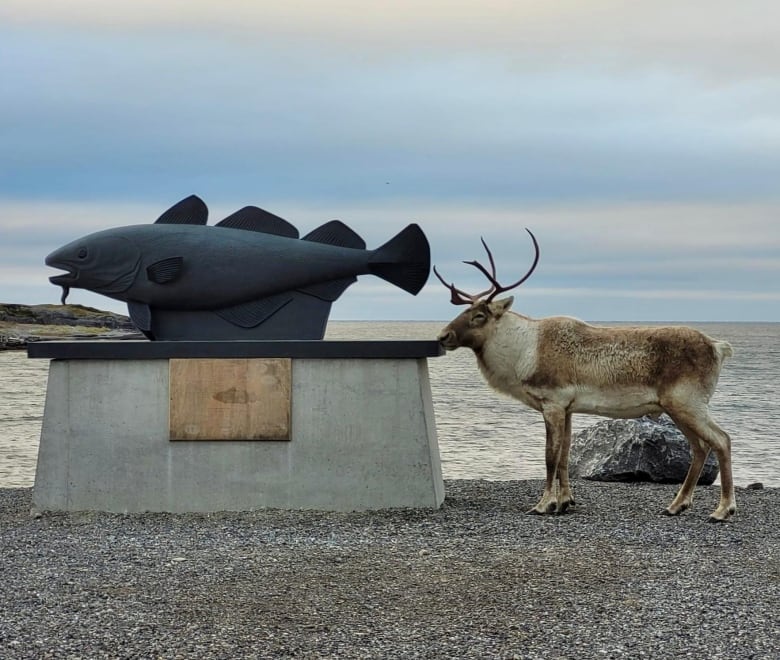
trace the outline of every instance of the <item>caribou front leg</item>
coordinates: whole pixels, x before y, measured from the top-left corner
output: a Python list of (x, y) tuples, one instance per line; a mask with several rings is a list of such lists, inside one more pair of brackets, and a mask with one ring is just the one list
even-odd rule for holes
[(557, 474), (560, 487), (557, 509), (558, 513), (565, 513), (570, 506), (574, 506), (575, 502), (571, 490), (569, 480), (568, 464), (571, 441), (571, 428), (572, 416), (570, 412), (566, 412), (563, 439), (558, 465)]
[(563, 409), (557, 406), (545, 406), (542, 411), (545, 423), (546, 437), (545, 459), (546, 469), (546, 477), (545, 488), (539, 502), (527, 513), (536, 514), (550, 514), (558, 512), (559, 492), (558, 483), (559, 469), (565, 441), (566, 413)]

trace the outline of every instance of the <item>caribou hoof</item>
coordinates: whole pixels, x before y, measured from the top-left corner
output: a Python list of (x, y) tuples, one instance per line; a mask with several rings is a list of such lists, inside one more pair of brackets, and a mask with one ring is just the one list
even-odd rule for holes
[(572, 511), (575, 505), (574, 500), (571, 500), (562, 502), (558, 505), (557, 512), (560, 515), (565, 514)]
[(670, 505), (667, 509), (663, 510), (663, 515), (670, 516), (676, 516), (680, 515), (684, 511), (685, 511), (690, 507), (690, 503), (684, 503), (677, 506)]
[(721, 518), (717, 517), (713, 514), (708, 517), (708, 522), (711, 523), (725, 523), (730, 521), (730, 518), (728, 516)]
[(534, 507), (528, 510), (527, 513), (533, 515), (546, 515), (555, 514), (557, 509), (557, 505), (555, 501), (545, 504), (547, 505), (538, 504)]
[(736, 507), (730, 507), (724, 510), (717, 510), (712, 513), (709, 517), (708, 521), (714, 523), (719, 523), (728, 522), (732, 514), (736, 512)]

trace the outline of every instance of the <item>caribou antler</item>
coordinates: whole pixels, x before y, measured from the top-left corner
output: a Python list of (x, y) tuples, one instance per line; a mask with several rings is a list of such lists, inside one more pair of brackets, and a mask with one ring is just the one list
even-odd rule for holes
[[(447, 283), (438, 272), (434, 266), (434, 273), (438, 278), (451, 292), (451, 303), (457, 305), (461, 305), (465, 304), (470, 305), (475, 303), (483, 296), (493, 291), (493, 286), (482, 292), (473, 295), (456, 288), (453, 283)], [(483, 238), (480, 239), (488, 254), (492, 269), (492, 276), (491, 280), (495, 278), (495, 264), (491, 253)], [(482, 269), (476, 262), (468, 262), (464, 261), (464, 263), (475, 265)]]
[(535, 251), (535, 258), (530, 268), (525, 275), (512, 285), (503, 286), (496, 280), (496, 266), (492, 253), (483, 238), (480, 239), (487, 253), (491, 268), (490, 272), (481, 264), (477, 261), (463, 261), (467, 264), (474, 266), (484, 274), (491, 283), (491, 287), (484, 291), (473, 295), (456, 288), (453, 283), (447, 283), (438, 272), (434, 266), (434, 273), (445, 287), (449, 288), (451, 293), (451, 303), (456, 305), (473, 304), (487, 294), (486, 302), (491, 302), (498, 294), (515, 288), (527, 280), (534, 271), (539, 261), (540, 251), (537, 240), (532, 232), (526, 228), (526, 230), (531, 237)]
[(450, 290), (451, 294), (451, 303), (455, 305), (462, 305), (464, 304), (469, 305), (474, 303), (475, 299), (470, 294), (458, 289), (451, 283), (447, 283), (439, 273), (434, 265), (433, 271), (442, 284)]

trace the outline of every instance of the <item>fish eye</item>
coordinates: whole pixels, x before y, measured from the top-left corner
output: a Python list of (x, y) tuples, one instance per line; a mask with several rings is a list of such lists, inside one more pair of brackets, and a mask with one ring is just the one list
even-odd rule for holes
[(88, 251), (86, 247), (81, 247), (83, 248), (80, 248), (77, 254), (77, 255), (79, 259), (83, 259), (87, 257), (88, 253)]

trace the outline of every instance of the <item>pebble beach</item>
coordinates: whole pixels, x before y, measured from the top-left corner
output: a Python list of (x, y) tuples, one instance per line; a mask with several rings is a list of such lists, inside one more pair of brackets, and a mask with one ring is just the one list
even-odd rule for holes
[(540, 496), (542, 481), (453, 481), (446, 481), (446, 500), (439, 510), (394, 510), (346, 513), (271, 510), (210, 514), (132, 514), (79, 513), (31, 515), (31, 489), (0, 489), (0, 646), (3, 658), (723, 658), (776, 658), (780, 653), (780, 489), (737, 490), (738, 512), (730, 523), (712, 524), (707, 520), (718, 499), (718, 486), (698, 487), (693, 509), (676, 518), (659, 515), (675, 493), (675, 485), (575, 482), (576, 512), (560, 516), (531, 516), (524, 513)]

